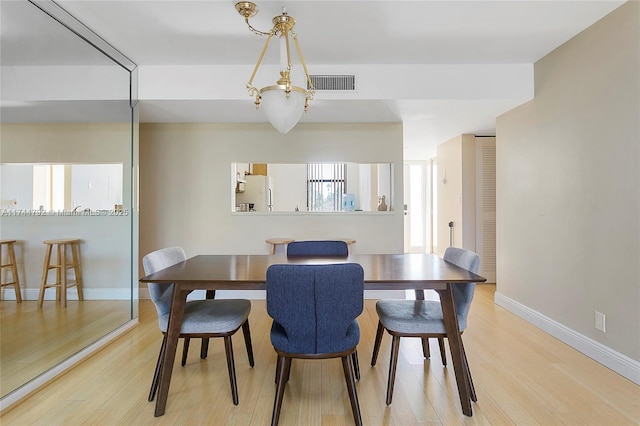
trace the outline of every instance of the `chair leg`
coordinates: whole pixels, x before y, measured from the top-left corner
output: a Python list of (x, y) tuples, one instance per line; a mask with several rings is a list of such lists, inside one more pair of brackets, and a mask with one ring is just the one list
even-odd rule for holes
[(289, 382), (292, 362), (293, 359), (291, 358), (286, 358), (286, 361), (288, 362), (285, 363), (286, 367), (284, 379), (285, 379), (285, 384)]
[(357, 426), (361, 426), (362, 422), (358, 399), (355, 385), (354, 374), (354, 367), (352, 363), (353, 356), (343, 356), (342, 359), (343, 369), (347, 388), (350, 400), (353, 413), (354, 421)]
[(181, 366), (185, 366), (187, 358), (190, 340), (190, 338), (185, 336), (183, 346), (183, 350), (181, 362)]
[(237, 385), (233, 353), (232, 342), (232, 335), (224, 336), (225, 350), (226, 354), (229, 377), (233, 401), (234, 405), (238, 405), (238, 398)]
[(248, 319), (247, 319), (242, 326), (243, 333), (249, 362), (250, 367), (254, 367), (254, 358), (253, 354), (251, 337), (249, 323)]
[(378, 354), (380, 347), (381, 341), (383, 336), (384, 328), (381, 322), (379, 320), (375, 340), (371, 362), (371, 366), (375, 366), (377, 359)]
[(149, 402), (153, 401), (158, 387), (159, 381), (159, 376), (162, 366), (162, 362), (164, 355), (166, 344), (166, 335), (163, 335), (163, 339), (161, 345), (157, 362), (148, 398)]
[(391, 404), (392, 400), (394, 386), (399, 349), (400, 337), (398, 336), (393, 336), (392, 343), (390, 362), (388, 382), (386, 401), (387, 406)]
[(474, 402), (477, 402), (477, 398), (472, 378), (467, 359), (465, 350), (464, 349), (464, 344), (462, 347), (463, 354), (463, 358), (465, 365), (468, 377), (468, 381), (469, 383), (471, 400)]
[(202, 338), (201, 340), (201, 344), (200, 359), (206, 359), (208, 354), (209, 342), (209, 338)]
[(357, 350), (355, 350), (351, 355), (355, 378), (358, 381), (360, 381), (360, 373), (358, 357)]
[(443, 366), (447, 367), (446, 350), (445, 352), (444, 338), (440, 338), (442, 337), (438, 338), (438, 342), (440, 350), (441, 359), (442, 359)]
[(429, 339), (427, 338), (421, 338), (422, 347), (423, 353), (423, 355), (425, 359), (429, 359), (430, 357)]
[[(277, 361), (276, 359), (276, 374), (275, 383), (277, 386), (278, 382), (278, 377), (280, 377), (280, 369), (283, 367), (280, 364), (279, 357)], [(293, 361), (293, 359), (289, 359), (289, 370), (287, 370), (287, 373), (284, 378), (284, 382), (287, 383), (289, 382), (289, 374), (291, 371), (291, 361)]]
[(279, 419), (282, 404), (286, 382), (285, 377), (288, 376), (291, 364), (291, 358), (285, 357), (278, 354), (277, 366), (278, 364), (277, 372), (279, 373), (276, 378), (277, 387), (274, 402), (274, 406), (272, 415), (271, 426), (277, 426)]

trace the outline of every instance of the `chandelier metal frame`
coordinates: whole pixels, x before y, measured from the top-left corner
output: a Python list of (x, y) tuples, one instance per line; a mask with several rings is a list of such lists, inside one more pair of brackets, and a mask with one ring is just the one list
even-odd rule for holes
[[(305, 94), (305, 99), (304, 112), (307, 111), (309, 103), (315, 95), (315, 91), (305, 62), (302, 53), (294, 27), (296, 22), (294, 18), (288, 15), (284, 6), (281, 15), (276, 16), (272, 20), (274, 27), (268, 32), (264, 32), (256, 29), (250, 24), (249, 19), (257, 14), (258, 8), (256, 4), (252, 2), (237, 2), (235, 7), (239, 14), (244, 17), (249, 30), (256, 35), (267, 36), (267, 39), (249, 80), (246, 86), (249, 96), (255, 97), (255, 101), (256, 109), (259, 109), (262, 99), (262, 93), (273, 90), (283, 90), (287, 99), (292, 91), (300, 92)], [(286, 69), (280, 71), (280, 78), (277, 80), (276, 85), (268, 86), (259, 89), (253, 85), (253, 81), (259, 69), (273, 37), (284, 37), (286, 44), (286, 54), (287, 64)], [(307, 81), (308, 89), (292, 85), (290, 77), (292, 67), (290, 49), (290, 34), (292, 38)]]

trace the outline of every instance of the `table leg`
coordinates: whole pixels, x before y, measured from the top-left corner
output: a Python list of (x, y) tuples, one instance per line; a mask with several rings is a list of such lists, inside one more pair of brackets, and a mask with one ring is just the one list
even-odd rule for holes
[(464, 350), (461, 339), (453, 295), (452, 284), (448, 284), (447, 289), (439, 292), (444, 322), (450, 349), (460, 399), (463, 413), (468, 416), (472, 416), (472, 410), (468, 374), (464, 357)]
[(172, 298), (171, 308), (166, 336), (166, 344), (160, 377), (159, 387), (156, 401), (155, 414), (156, 417), (164, 415), (166, 406), (169, 388), (180, 332), (188, 291), (180, 291), (174, 283)]
[[(200, 358), (202, 359), (206, 359), (208, 355), (209, 342), (209, 338), (202, 338), (201, 341), (201, 349)], [(215, 296), (216, 290), (206, 290), (206, 299), (215, 299)]]

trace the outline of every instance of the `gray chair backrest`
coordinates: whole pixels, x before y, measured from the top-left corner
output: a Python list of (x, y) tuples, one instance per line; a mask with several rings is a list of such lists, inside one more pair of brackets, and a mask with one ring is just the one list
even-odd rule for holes
[[(173, 265), (186, 260), (186, 255), (184, 251), (181, 247), (169, 247), (152, 252), (144, 256), (142, 261), (145, 274), (149, 275)], [(156, 308), (159, 317), (168, 313), (170, 309), (173, 284), (161, 283), (148, 283), (150, 297)]]
[(347, 243), (343, 241), (323, 240), (316, 240), (312, 241), (296, 241), (292, 242), (287, 245), (287, 256), (348, 256), (349, 252)]
[[(443, 258), (446, 261), (473, 273), (477, 273), (480, 261), (479, 257), (475, 252), (465, 249), (454, 247), (448, 247), (445, 251)], [(475, 283), (467, 283), (463, 284), (455, 284), (453, 287), (453, 293), (456, 306), (456, 310), (458, 315), (466, 320), (475, 291)]]
[(314, 265), (272, 265), (267, 270), (266, 296), (268, 313), (285, 331), (286, 341), (276, 343), (272, 341), (277, 348), (289, 353), (314, 354), (342, 352), (355, 346), (359, 338), (359, 330), (354, 337), (352, 323), (363, 312), (364, 271), (359, 264), (348, 263), (344, 264)]

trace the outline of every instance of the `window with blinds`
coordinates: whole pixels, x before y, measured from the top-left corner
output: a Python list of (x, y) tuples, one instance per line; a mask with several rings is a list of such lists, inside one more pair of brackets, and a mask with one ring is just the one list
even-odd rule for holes
[(307, 211), (341, 211), (342, 208), (343, 196), (346, 186), (346, 163), (311, 163), (307, 165)]

